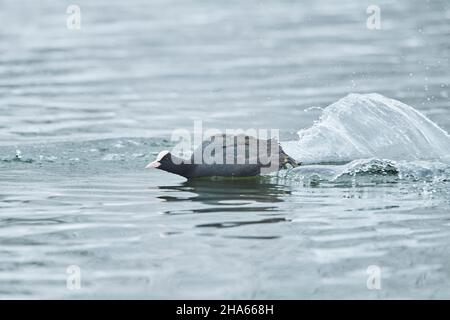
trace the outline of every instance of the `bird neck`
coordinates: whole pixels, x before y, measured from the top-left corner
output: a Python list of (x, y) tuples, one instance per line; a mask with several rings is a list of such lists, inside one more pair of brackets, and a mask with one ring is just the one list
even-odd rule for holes
[(172, 163), (168, 166), (164, 168), (163, 169), (163, 170), (188, 178), (190, 177), (190, 174), (194, 166), (194, 164), (186, 163), (186, 160), (177, 157), (172, 155), (171, 157)]

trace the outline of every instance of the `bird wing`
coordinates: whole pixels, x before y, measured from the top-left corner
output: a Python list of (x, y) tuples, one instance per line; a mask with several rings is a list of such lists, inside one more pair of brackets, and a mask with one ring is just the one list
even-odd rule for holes
[[(245, 134), (235, 135), (218, 134), (210, 137), (202, 143), (202, 145), (197, 148), (192, 155), (191, 159), (195, 164), (195, 161), (202, 161), (203, 157), (208, 158), (215, 157), (217, 152), (221, 152), (222, 154), (222, 163), (226, 163), (247, 164), (245, 163), (255, 164), (259, 162), (261, 154), (261, 150), (258, 149), (265, 147), (261, 142), (265, 142), (267, 149), (267, 154), (271, 160), (276, 155), (271, 152), (271, 147), (273, 143), (279, 144), (276, 139), (267, 140), (257, 139), (251, 136), (243, 135)], [(217, 159), (221, 158), (218, 154), (216, 158)]]

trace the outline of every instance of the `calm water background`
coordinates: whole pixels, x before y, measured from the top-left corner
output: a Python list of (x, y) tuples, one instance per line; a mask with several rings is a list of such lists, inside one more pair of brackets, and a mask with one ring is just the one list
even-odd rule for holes
[[(447, 167), (408, 179), (367, 174), (335, 182), (274, 177), (239, 181), (190, 181), (162, 172), (142, 169), (160, 150), (171, 148), (170, 133), (177, 128), (192, 129), (194, 120), (203, 120), (206, 127), (225, 128), (280, 128), (283, 139), (294, 139), (297, 130), (309, 127), (320, 117), (321, 109), (352, 92), (376, 92), (413, 106), (445, 130), (450, 131), (449, 87), (450, 79), (450, 7), (448, 1), (380, 1), (382, 30), (366, 29), (366, 9), (373, 1), (173, 1), (167, 0), (75, 1), (81, 8), (81, 31), (66, 29), (66, 7), (74, 1), (0, 0), (0, 211), (0, 298), (450, 298), (450, 172)], [(82, 275), (82, 290), (66, 289), (67, 266), (79, 265)], [(381, 266), (381, 290), (367, 290), (368, 266)]]

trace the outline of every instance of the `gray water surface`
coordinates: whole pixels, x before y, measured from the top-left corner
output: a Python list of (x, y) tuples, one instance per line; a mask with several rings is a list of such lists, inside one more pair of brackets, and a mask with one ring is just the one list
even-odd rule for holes
[[(181, 177), (143, 167), (162, 150), (171, 148), (170, 134), (177, 128), (192, 129), (194, 120), (202, 120), (206, 128), (278, 128), (284, 140), (294, 140), (299, 129), (309, 128), (320, 116), (323, 108), (352, 92), (365, 93), (374, 92), (405, 102), (445, 130), (450, 131), (449, 87), (450, 73), (450, 9), (448, 1), (380, 1), (382, 30), (366, 29), (368, 1), (172, 1), (168, 0), (78, 1), (82, 16), (81, 31), (66, 29), (66, 1), (0, 0), (0, 153), (0, 298), (228, 298), (232, 299), (271, 298), (450, 298), (450, 165), (434, 159), (421, 162), (395, 162), (396, 171), (388, 171), (389, 159), (371, 160), (361, 163), (318, 163), (293, 172), (252, 179), (186, 181)], [(81, 269), (81, 289), (69, 290), (66, 285), (68, 267), (74, 265)], [(374, 265), (381, 269), (381, 290), (369, 290), (367, 268)]]

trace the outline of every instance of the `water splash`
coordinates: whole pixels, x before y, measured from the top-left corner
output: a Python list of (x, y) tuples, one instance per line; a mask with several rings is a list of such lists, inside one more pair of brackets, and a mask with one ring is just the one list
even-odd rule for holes
[(372, 159), (358, 159), (345, 164), (321, 164), (300, 166), (287, 172), (283, 171), (273, 176), (290, 180), (297, 180), (302, 182), (307, 185), (317, 185), (324, 183), (351, 185), (356, 184), (367, 184), (409, 182), (428, 182), (434, 184), (438, 184), (445, 183), (447, 188), (450, 181), (450, 165), (441, 162), (420, 160), (414, 161), (396, 161), (392, 160), (371, 158)]
[(312, 127), (298, 131), (299, 141), (283, 142), (283, 149), (289, 154), (303, 163), (343, 162), (359, 159), (374, 158), (396, 160), (435, 160), (450, 163), (450, 136), (425, 116), (410, 106), (395, 100), (375, 93), (371, 94), (350, 94), (329, 106), (324, 110), (319, 120)]

